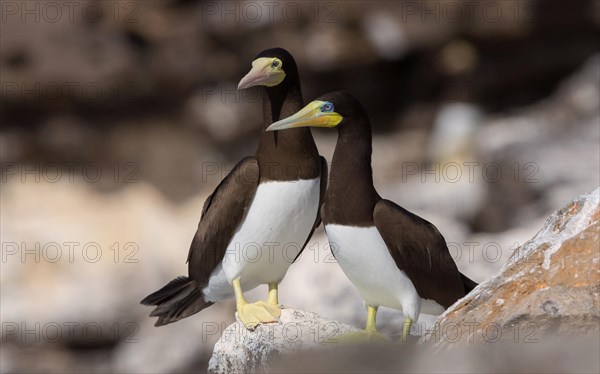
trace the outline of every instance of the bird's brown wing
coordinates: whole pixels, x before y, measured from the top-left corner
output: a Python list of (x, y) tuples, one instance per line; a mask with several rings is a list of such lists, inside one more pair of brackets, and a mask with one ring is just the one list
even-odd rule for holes
[(462, 278), (449, 252), (444, 238), (434, 225), (388, 200), (382, 199), (376, 204), (373, 217), (375, 225), (386, 244), (398, 268), (404, 272), (412, 281), (420, 297), (434, 300), (446, 309), (465, 294)]
[(320, 184), (320, 193), (319, 202), (316, 214), (316, 218), (313, 226), (302, 248), (296, 257), (295, 256), (294, 262), (298, 259), (308, 243), (317, 227), (321, 224), (322, 220), (321, 215), (321, 208), (323, 203), (326, 190), (327, 186), (328, 172), (328, 167), (326, 159), (322, 156), (320, 156), (321, 171)]
[[(203, 206), (201, 214), (201, 219), (203, 218), (211, 204), (214, 192), (208, 196), (203, 205)], [(216, 188), (218, 189), (220, 185)]]
[(187, 260), (189, 275), (200, 285), (206, 285), (210, 275), (215, 268), (223, 259), (227, 246), (244, 217), (254, 197), (259, 181), (259, 168), (257, 160), (253, 157), (245, 157), (236, 166), (221, 182), (204, 204), (202, 215), (197, 231), (192, 241)]

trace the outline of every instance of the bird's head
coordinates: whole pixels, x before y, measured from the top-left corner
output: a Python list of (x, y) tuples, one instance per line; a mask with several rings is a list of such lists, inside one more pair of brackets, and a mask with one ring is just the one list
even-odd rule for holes
[(356, 120), (366, 116), (366, 112), (362, 104), (352, 94), (342, 91), (337, 91), (323, 95), (311, 102), (298, 112), (291, 116), (276, 122), (269, 126), (265, 131), (272, 131), (303, 127), (318, 127), (333, 128), (337, 126), (342, 126), (345, 121), (352, 120)]
[(289, 52), (282, 48), (273, 48), (262, 51), (258, 54), (252, 63), (252, 68), (241, 80), (238, 85), (238, 89), (244, 89), (256, 86), (260, 86), (273, 87), (282, 84), (282, 82), (289, 81), (298, 77), (298, 73), (297, 66), (293, 57)]

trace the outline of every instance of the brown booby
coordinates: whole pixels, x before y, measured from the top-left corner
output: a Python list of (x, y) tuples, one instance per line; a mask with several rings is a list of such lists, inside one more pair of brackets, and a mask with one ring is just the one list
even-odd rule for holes
[[(281, 133), (263, 131), (256, 155), (244, 158), (223, 180), (205, 202), (196, 234), (192, 241), (187, 260), (189, 276), (176, 278), (161, 289), (146, 297), (141, 304), (157, 306), (150, 315), (159, 317), (155, 325), (159, 326), (174, 322), (198, 312), (215, 302), (235, 296), (238, 317), (249, 330), (261, 323), (275, 322), (280, 315), (278, 285), (284, 277), (289, 267), (298, 257), (320, 221), (319, 211), (325, 191), (327, 176), (327, 163), (319, 154), (309, 128), (303, 128)], [(263, 120), (265, 128), (273, 122), (293, 114), (302, 108), (302, 96), (297, 66), (291, 54), (284, 49), (276, 48), (262, 51), (252, 63), (252, 69), (239, 83), (239, 89), (263, 85)], [(268, 284), (268, 300), (249, 304), (242, 293), (263, 284)]]
[(420, 313), (439, 314), (474, 288), (477, 284), (460, 273), (448, 250), (444, 237), (433, 224), (380, 196), (374, 187), (371, 167), (372, 137), (369, 116), (362, 104), (350, 94), (345, 92), (334, 92), (320, 97), (292, 116), (273, 123), (266, 131), (293, 129), (308, 127), (338, 127), (338, 139), (333, 156), (329, 181), (321, 213), (326, 233), (335, 257), (346, 275), (358, 290), (367, 305), (368, 315), (365, 330), (346, 337), (380, 337), (376, 329), (376, 313), (379, 306), (402, 310), (405, 317), (402, 339), (406, 339), (412, 322), (417, 320)]

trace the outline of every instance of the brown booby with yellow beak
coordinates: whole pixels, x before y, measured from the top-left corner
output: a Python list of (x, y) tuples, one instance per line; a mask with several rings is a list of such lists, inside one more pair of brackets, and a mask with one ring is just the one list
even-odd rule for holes
[[(196, 313), (216, 302), (234, 296), (239, 318), (249, 330), (261, 323), (275, 322), (280, 315), (278, 286), (290, 266), (300, 254), (320, 221), (319, 212), (327, 180), (327, 163), (319, 154), (309, 128), (303, 128), (280, 133), (263, 131), (256, 155), (242, 159), (205, 202), (199, 224), (188, 255), (188, 277), (178, 277), (143, 300), (141, 304), (157, 306), (150, 315), (159, 317), (156, 326), (172, 323)], [(239, 89), (263, 85), (263, 120), (265, 128), (273, 122), (293, 114), (302, 108), (302, 96), (297, 66), (290, 53), (280, 48), (262, 51), (252, 63), (252, 69), (239, 83)], [(269, 289), (267, 302), (248, 303), (242, 293), (265, 283)]]
[(388, 200), (381, 198), (374, 187), (371, 167), (372, 139), (370, 123), (367, 112), (361, 103), (350, 94), (343, 92), (334, 92), (320, 97), (292, 116), (273, 123), (267, 130), (297, 129), (308, 126), (338, 128), (338, 139), (332, 161), (330, 178), (321, 212), (327, 236), (336, 259), (344, 272), (359, 291), (367, 306), (368, 312), (366, 328), (363, 332), (351, 334), (345, 338), (368, 337), (380, 337), (376, 329), (376, 313), (379, 306), (402, 310), (405, 316), (403, 341), (407, 336), (412, 322), (417, 320), (420, 313), (439, 314), (474, 288), (477, 284), (459, 272), (449, 252), (444, 238), (434, 225)]

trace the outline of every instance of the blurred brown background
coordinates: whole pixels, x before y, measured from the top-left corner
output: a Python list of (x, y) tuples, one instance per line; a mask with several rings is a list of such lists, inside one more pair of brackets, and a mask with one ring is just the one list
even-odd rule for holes
[[(357, 1), (124, 1), (3, 1), (1, 5), (0, 66), (1, 81), (0, 154), (2, 165), (1, 223), (2, 259), (1, 268), (2, 372), (37, 371), (68, 372), (179, 372), (204, 371), (215, 340), (233, 317), (233, 303), (223, 303), (176, 324), (155, 330), (140, 299), (186, 269), (185, 260), (204, 199), (241, 157), (254, 152), (262, 123), (260, 90), (236, 91), (237, 82), (249, 69), (254, 56), (263, 49), (279, 46), (291, 51), (299, 66), (305, 101), (337, 88), (351, 91), (366, 104), (374, 127), (374, 178), (380, 193), (438, 225), (462, 271), (479, 282), (493, 274), (518, 246), (535, 234), (549, 213), (600, 184), (599, 56), (597, 38), (600, 27), (600, 1)], [(325, 237), (320, 228), (300, 262), (291, 268), (282, 286), (281, 302), (360, 326), (365, 314), (357, 293), (329, 257)], [(321, 153), (330, 160), (337, 133), (313, 131)], [(383, 333), (397, 335), (401, 313), (383, 310), (380, 319)]]

